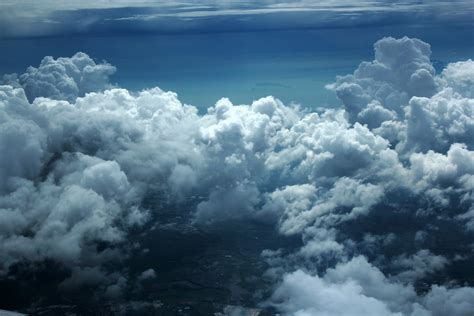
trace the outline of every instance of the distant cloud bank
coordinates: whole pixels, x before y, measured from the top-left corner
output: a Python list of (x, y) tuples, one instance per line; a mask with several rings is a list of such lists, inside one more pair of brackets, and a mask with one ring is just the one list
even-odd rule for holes
[(364, 0), (350, 1), (327, 0), (323, 1), (274, 1), (270, 0), (246, 1), (176, 1), (59, 1), (55, 0), (41, 1), (15, 1), (7, 0), (0, 3), (0, 37), (50, 36), (74, 34), (144, 33), (221, 32), (303, 28), (342, 27), (396, 24), (428, 25), (441, 22), (445, 25), (472, 25), (473, 6), (471, 1), (462, 0), (454, 1), (407, 1), (400, 3), (389, 1), (368, 1)]

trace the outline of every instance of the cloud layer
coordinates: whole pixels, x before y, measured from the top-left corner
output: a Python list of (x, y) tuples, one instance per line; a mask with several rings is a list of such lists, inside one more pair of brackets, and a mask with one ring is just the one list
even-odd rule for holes
[[(108, 78), (116, 69), (107, 63), (97, 64), (85, 54), (79, 53), (70, 58), (45, 58), (38, 68), (31, 67), (21, 76), (5, 75), (0, 94), (0, 272), (5, 276), (18, 264), (53, 259), (73, 271), (63, 286), (78, 286), (85, 282), (99, 283), (108, 278), (106, 292), (109, 297), (119, 297), (128, 277), (105, 272), (104, 263), (125, 258), (130, 248), (125, 241), (130, 231), (141, 228), (149, 221), (159, 221), (159, 214), (144, 206), (145, 197), (152, 195), (176, 207), (185, 205), (189, 212), (184, 215), (195, 225), (212, 225), (223, 221), (252, 220), (271, 222), (281, 234), (302, 236), (303, 246), (299, 249), (268, 250), (262, 255), (271, 267), (266, 275), (276, 283), (275, 293), (267, 302), (285, 314), (316, 315), (393, 315), (465, 315), (474, 308), (474, 290), (448, 275), (441, 283), (432, 276), (459, 261), (470, 262), (474, 221), (472, 194), (474, 174), (472, 72), (474, 62), (470, 60), (450, 64), (438, 75), (430, 61), (431, 46), (419, 40), (386, 38), (375, 43), (375, 60), (361, 63), (354, 74), (340, 77), (330, 87), (342, 101), (343, 108), (313, 112), (294, 106), (288, 106), (270, 95), (247, 105), (235, 105), (224, 97), (201, 116), (195, 107), (182, 104), (175, 93), (156, 88), (137, 92), (111, 87)], [(462, 245), (446, 249), (439, 244), (447, 226)], [(154, 271), (150, 269), (137, 278), (154, 278)], [(420, 292), (418, 282), (429, 282), (429, 289)]]
[(359, 0), (350, 2), (335, 0), (316, 1), (296, 0), (283, 1), (277, 0), (242, 1), (227, 0), (223, 1), (210, 0), (206, 1), (158, 1), (154, 0), (146, 1), (115, 0), (111, 1), (70, 1), (66, 2), (54, 0), (42, 1), (16, 1), (8, 0), (1, 3), (0, 37), (49, 36), (71, 34), (129, 32), (175, 33), (186, 32), (217, 32), (241, 30), (261, 30), (349, 26), (419, 23), (423, 21), (427, 26), (440, 21), (446, 25), (472, 25), (472, 5), (468, 0), (446, 1), (406, 1), (399, 3), (382, 0), (373, 1)]

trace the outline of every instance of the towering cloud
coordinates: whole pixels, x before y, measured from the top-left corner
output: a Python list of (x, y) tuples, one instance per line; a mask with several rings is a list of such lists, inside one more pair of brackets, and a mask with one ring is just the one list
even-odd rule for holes
[[(375, 60), (371, 62), (362, 62), (353, 75), (340, 76), (335, 83), (328, 87), (334, 90), (348, 112), (350, 121), (354, 122), (360, 119), (367, 120), (368, 111), (385, 113), (382, 117), (387, 117), (391, 113), (403, 116), (403, 108), (412, 96), (430, 97), (438, 90), (434, 75), (435, 71), (430, 62), (431, 49), (429, 45), (417, 39), (411, 39), (406, 37), (401, 39), (387, 38), (381, 39), (374, 45), (375, 53)], [(375, 125), (380, 122), (370, 120), (363, 123)]]
[[(30, 66), (25, 73), (19, 77), (19, 84), (23, 87), (29, 101), (33, 101), (37, 97), (46, 97), (58, 100), (67, 100), (72, 102), (79, 96), (84, 96), (85, 93), (96, 91), (111, 87), (109, 80), (109, 76), (116, 72), (116, 68), (107, 63), (96, 64), (86, 53), (78, 53), (70, 58), (62, 58), (55, 59), (50, 56), (44, 57), (38, 68)], [(11, 81), (10, 77), (4, 78)]]

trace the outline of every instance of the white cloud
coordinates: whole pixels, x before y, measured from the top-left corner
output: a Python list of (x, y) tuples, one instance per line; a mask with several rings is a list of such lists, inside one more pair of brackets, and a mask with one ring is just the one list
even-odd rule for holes
[[(350, 311), (369, 314), (435, 315), (455, 302), (468, 307), (472, 288), (449, 289), (441, 285), (422, 297), (414, 292), (413, 282), (443, 268), (451, 257), (431, 250), (426, 242), (426, 250), (400, 248), (385, 259), (385, 248), (401, 244), (397, 234), (378, 226), (377, 220), (397, 216), (411, 225), (404, 231), (411, 239), (418, 230), (439, 237), (436, 229), (444, 220), (472, 229), (474, 225), (472, 205), (473, 153), (470, 135), (473, 131), (472, 99), (469, 94), (470, 66), (449, 65), (441, 76), (436, 76), (429, 60), (430, 46), (418, 40), (385, 38), (376, 43), (376, 60), (361, 64), (353, 75), (339, 78), (333, 87), (343, 101), (345, 109), (331, 109), (316, 113), (307, 113), (295, 106), (287, 106), (272, 96), (259, 99), (248, 105), (235, 105), (224, 97), (202, 115), (192, 106), (182, 104), (175, 93), (156, 88), (135, 93), (108, 86), (108, 76), (114, 67), (96, 63), (82, 53), (71, 58), (46, 59), (39, 68), (31, 68), (16, 82), (0, 86), (0, 247), (2, 273), (20, 261), (56, 260), (71, 269), (72, 274), (62, 286), (71, 287), (106, 280), (104, 289), (110, 297), (120, 297), (131, 277), (104, 271), (103, 263), (122, 259), (128, 253), (124, 242), (130, 229), (145, 223), (151, 213), (159, 218), (159, 212), (143, 210), (142, 200), (150, 195), (189, 211), (182, 217), (201, 225), (211, 225), (224, 221), (256, 219), (272, 222), (281, 234), (301, 236), (303, 245), (287, 254), (271, 256), (273, 277), (286, 275), (272, 299), (282, 312), (314, 315), (335, 315)], [(359, 233), (356, 224), (380, 230), (376, 241), (370, 242), (369, 232)], [(393, 277), (383, 273), (386, 260), (394, 259), (398, 270)], [(364, 252), (368, 243), (377, 256), (368, 260), (357, 255)], [(445, 295), (446, 305), (439, 305), (431, 298)], [(455, 232), (465, 239), (464, 230)], [(466, 309), (460, 306), (459, 315)]]
[(430, 98), (415, 97), (410, 100), (406, 109), (407, 130), (406, 141), (404, 145), (404, 150), (422, 152), (424, 152), (430, 149), (440, 152), (446, 151), (453, 142), (464, 143), (472, 147), (474, 143), (473, 137), (474, 133), (474, 99), (466, 98), (462, 98), (455, 94), (452, 89), (448, 88)]
[[(374, 280), (363, 280), (370, 284), (360, 283), (360, 280), (351, 278), (341, 275), (342, 280), (334, 280), (335, 276), (340, 270), (352, 264), (352, 261), (346, 265), (341, 265), (322, 278), (310, 275), (300, 270), (284, 276), (283, 280), (272, 296), (272, 302), (284, 313), (290, 315), (335, 315), (403, 315), (400, 313), (392, 312), (384, 301), (374, 297), (370, 290), (371, 282), (377, 282), (377, 285), (387, 287), (385, 283), (380, 284), (379, 282), (384, 282), (383, 275), (377, 270), (369, 270), (373, 268), (369, 266), (363, 271), (371, 273), (364, 278), (374, 277)], [(365, 263), (364, 259), (353, 259)], [(367, 293), (365, 286), (369, 287), (369, 293)], [(396, 291), (397, 296), (402, 294)], [(384, 290), (384, 288), (379, 288), (379, 290)], [(364, 265), (360, 268), (365, 269)], [(344, 270), (340, 273), (344, 274)]]
[[(353, 75), (341, 77), (330, 88), (335, 90), (347, 111), (348, 122), (343, 118), (327, 110), (324, 121), (316, 114), (305, 116), (294, 127), (297, 150), (292, 148), (292, 133), (279, 133), (283, 150), (271, 153), (267, 163), (275, 170), (281, 170), (286, 180), (298, 182), (268, 194), (263, 211), (279, 215), (279, 229), (286, 234), (301, 234), (304, 244), (298, 252), (287, 255), (277, 254), (281, 258), (269, 260), (273, 277), (282, 276), (282, 283), (275, 291), (272, 301), (283, 313), (307, 315), (345, 315), (352, 312), (370, 315), (390, 314), (411, 315), (441, 315), (451, 308), (453, 315), (465, 315), (470, 306), (472, 288), (448, 288), (434, 285), (426, 295), (417, 295), (413, 286), (418, 279), (426, 280), (434, 273), (444, 269), (449, 262), (448, 257), (433, 254), (430, 250), (394, 249), (400, 241), (396, 235), (386, 232), (377, 237), (381, 242), (357, 239), (357, 234), (351, 235), (350, 224), (340, 225), (346, 221), (353, 221), (365, 213), (368, 223), (390, 215), (391, 209), (403, 215), (405, 205), (416, 210), (423, 217), (421, 227), (430, 231), (430, 239), (437, 237), (435, 219), (459, 220), (468, 229), (472, 229), (472, 186), (473, 172), (472, 131), (473, 109), (469, 83), (471, 79), (470, 61), (450, 64), (440, 76), (436, 76), (429, 60), (430, 46), (418, 40), (386, 38), (375, 43), (376, 57), (373, 62), (361, 64)], [(361, 256), (344, 262), (360, 251), (377, 256), (375, 262), (397, 274), (387, 276)], [(322, 164), (325, 159), (333, 162), (338, 173), (332, 174), (330, 165)], [(356, 148), (358, 142), (364, 150), (348, 155), (349, 148)], [(324, 144), (324, 149), (311, 156), (315, 144)], [(317, 125), (327, 121), (329, 127), (319, 134)], [(302, 173), (308, 178), (294, 176), (294, 171), (304, 165)], [(343, 262), (325, 271), (325, 267), (333, 260)], [(460, 308), (452, 309), (452, 297), (459, 299)], [(320, 163), (323, 167), (312, 173), (308, 167), (316, 168)], [(437, 305), (430, 299), (436, 295), (438, 302), (447, 302)], [(323, 143), (326, 137), (339, 143)], [(302, 128), (304, 122), (312, 122), (311, 127)], [(312, 163), (300, 163), (310, 157)], [(356, 239), (343, 241), (349, 235)], [(307, 271), (289, 272), (299, 268)], [(311, 136), (305, 134), (307, 130), (312, 130)], [(359, 123), (368, 124), (366, 130)], [(338, 230), (339, 225), (349, 231)], [(460, 238), (469, 239), (460, 232)], [(345, 136), (337, 139), (338, 132)], [(412, 215), (406, 214), (406, 221)]]
[(32, 101), (37, 97), (47, 97), (52, 99), (67, 100), (73, 103), (78, 96), (83, 96), (88, 92), (101, 90), (110, 87), (109, 76), (116, 72), (116, 68), (106, 63), (96, 64), (86, 53), (77, 53), (70, 58), (61, 57), (55, 60), (52, 56), (44, 57), (38, 68), (30, 66), (25, 73), (19, 76), (19, 83), (24, 89), (29, 100)]
[[(360, 112), (374, 111), (374, 101), (387, 110), (382, 117), (390, 119), (394, 112), (402, 116), (404, 106), (412, 96), (429, 97), (436, 93), (438, 88), (435, 76), (435, 71), (430, 61), (431, 50), (430, 45), (420, 40), (408, 38), (396, 39), (389, 37), (380, 40), (374, 44), (375, 60), (371, 62), (362, 62), (352, 75), (338, 77), (337, 82), (327, 87), (334, 90), (348, 112), (350, 121), (356, 122), (359, 114), (363, 117), (367, 115)], [(380, 113), (376, 120), (366, 122), (371, 126), (376, 127), (380, 122)]]
[(468, 287), (448, 289), (442, 286), (433, 286), (425, 296), (418, 296), (412, 287), (387, 279), (381, 271), (369, 263), (362, 257), (355, 257), (350, 261), (338, 264), (335, 268), (329, 270), (322, 276), (312, 275), (300, 270), (291, 273), (284, 276), (282, 282), (275, 291), (270, 302), (284, 313), (290, 315), (370, 315), (409, 315), (413, 316), (430, 315), (469, 315), (473, 307), (474, 290)]
[(470, 60), (452, 63), (448, 64), (446, 68), (442, 72), (442, 78), (446, 81), (446, 85), (464, 97), (470, 98), (474, 98), (474, 61)]

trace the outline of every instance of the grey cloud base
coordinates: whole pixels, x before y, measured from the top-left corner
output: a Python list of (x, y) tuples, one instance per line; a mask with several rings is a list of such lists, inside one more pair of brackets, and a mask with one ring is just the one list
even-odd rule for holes
[[(430, 45), (419, 40), (385, 38), (375, 43), (375, 61), (362, 63), (353, 75), (341, 77), (331, 86), (343, 103), (344, 108), (313, 112), (284, 104), (274, 97), (265, 97), (247, 105), (235, 105), (223, 98), (201, 116), (194, 106), (182, 105), (176, 94), (155, 88), (136, 93), (110, 86), (108, 78), (116, 69), (107, 63), (97, 64), (85, 54), (79, 53), (70, 58), (45, 58), (38, 68), (30, 67), (24, 75), (5, 77), (0, 93), (0, 274), (6, 278), (16, 264), (52, 259), (69, 268), (73, 274), (61, 284), (64, 288), (79, 287), (84, 284), (107, 284), (103, 291), (110, 297), (118, 297), (128, 281), (126, 275), (105, 271), (106, 262), (123, 259), (131, 249), (126, 237), (133, 230), (144, 230), (148, 221), (160, 221), (159, 215), (143, 205), (146, 195), (154, 194), (176, 206), (187, 205), (189, 212), (185, 214), (194, 225), (213, 225), (222, 221), (262, 220), (272, 222), (281, 234), (302, 236), (303, 245), (300, 249), (264, 251), (262, 257), (270, 266), (266, 276), (275, 283), (275, 294), (264, 303), (292, 315), (446, 315), (468, 315), (474, 308), (474, 288), (448, 276), (442, 283), (432, 281), (432, 276), (459, 262), (472, 262), (474, 215), (472, 196), (474, 173), (474, 102), (472, 89), (474, 62), (470, 60), (451, 64), (438, 76), (430, 62)], [(450, 227), (463, 245), (446, 250), (433, 241), (441, 238), (445, 227)], [(376, 227), (378, 221), (401, 220), (403, 227)], [(422, 293), (416, 289), (420, 281), (430, 282), (430, 287)], [(137, 278), (154, 278), (154, 270), (147, 270)]]

